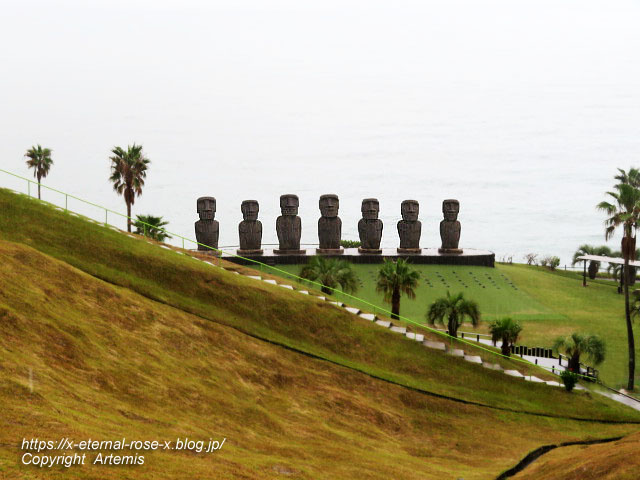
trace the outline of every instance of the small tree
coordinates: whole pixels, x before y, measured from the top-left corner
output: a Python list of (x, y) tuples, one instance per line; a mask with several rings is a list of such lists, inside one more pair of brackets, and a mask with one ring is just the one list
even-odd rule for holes
[(170, 222), (164, 221), (162, 216), (158, 217), (150, 215), (137, 215), (134, 225), (136, 229), (135, 233), (147, 236), (163, 243), (165, 239), (172, 238), (169, 234), (165, 232), (163, 227), (167, 225)]
[(410, 299), (415, 299), (415, 288), (417, 288), (420, 276), (419, 272), (411, 268), (409, 262), (399, 257), (397, 261), (390, 260), (386, 260), (379, 271), (376, 287), (376, 291), (384, 294), (384, 302), (391, 303), (392, 309), (392, 313), (391, 318), (395, 319), (399, 318), (400, 308), (400, 300), (403, 293)]
[(37, 147), (33, 146), (25, 152), (26, 162), (28, 167), (34, 169), (34, 177), (37, 178), (38, 186), (38, 199), (41, 199), (41, 179), (47, 176), (53, 163), (51, 156), (52, 152), (50, 148), (43, 148), (38, 143)]
[(598, 335), (585, 335), (578, 333), (574, 333), (564, 338), (560, 337), (556, 339), (552, 349), (559, 353), (563, 353), (569, 357), (568, 369), (573, 372), (580, 373), (580, 359), (583, 355), (588, 357), (596, 365), (600, 364), (605, 358), (606, 349), (604, 341)]
[(480, 323), (480, 312), (478, 304), (474, 301), (465, 299), (463, 293), (461, 292), (453, 296), (447, 291), (447, 295), (436, 300), (430, 307), (426, 316), (429, 324), (440, 323), (444, 325), (446, 318), (449, 335), (456, 337), (458, 329), (467, 316), (474, 327)]
[(498, 340), (501, 340), (501, 351), (503, 355), (510, 356), (511, 348), (515, 343), (517, 341), (522, 329), (521, 325), (516, 321), (509, 317), (505, 317), (494, 321), (489, 325), (489, 332), (491, 333), (494, 346), (495, 346)]
[(126, 151), (119, 146), (112, 148), (111, 165), (111, 174), (110, 179), (116, 192), (124, 197), (127, 208), (127, 230), (131, 233), (131, 208), (135, 201), (135, 197), (141, 195), (150, 161), (144, 156), (141, 145), (128, 146)]
[(345, 293), (356, 293), (358, 286), (358, 281), (350, 263), (344, 260), (329, 258), (318, 255), (310, 258), (308, 263), (302, 269), (300, 273), (301, 277), (312, 281), (316, 281), (322, 284), (321, 291), (328, 295), (332, 294), (334, 289), (340, 286)]
[(573, 390), (579, 379), (578, 375), (568, 370), (564, 370), (560, 375), (566, 390), (570, 392)]
[(524, 256), (527, 263), (527, 265), (537, 265), (537, 259), (538, 255), (534, 253), (529, 253)]
[[(578, 257), (589, 255), (607, 256), (611, 256), (611, 249), (606, 246), (600, 246), (598, 247), (586, 244), (582, 244), (574, 254), (572, 262), (573, 266), (582, 261)], [(598, 271), (600, 267), (600, 261), (591, 260), (590, 262), (589, 260), (588, 271), (590, 279), (595, 279)]]
[(553, 271), (559, 266), (560, 262), (560, 258), (556, 256), (547, 256), (543, 258), (542, 258), (540, 262), (540, 265), (548, 268)]

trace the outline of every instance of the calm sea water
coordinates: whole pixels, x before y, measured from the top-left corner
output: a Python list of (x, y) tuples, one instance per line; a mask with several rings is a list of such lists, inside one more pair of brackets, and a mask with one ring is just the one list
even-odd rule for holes
[[(386, 248), (398, 245), (396, 227), (402, 199), (413, 198), (420, 202), (424, 247), (438, 246), (441, 200), (452, 197), (461, 200), (462, 246), (489, 249), (520, 262), (526, 252), (559, 255), (565, 264), (579, 243), (603, 243), (603, 217), (594, 207), (612, 185), (616, 167), (640, 166), (640, 6), (639, 2), (470, 0), (367, 2), (242, 1), (238, 2), (172, 1), (66, 2), (3, 1), (0, 22), (0, 79), (0, 166), (28, 176), (22, 155), (36, 141), (53, 148), (55, 165), (45, 183), (125, 213), (124, 203), (108, 185), (110, 147), (141, 142), (152, 162), (143, 196), (137, 200), (133, 212), (164, 215), (171, 230), (192, 238), (197, 196), (210, 195), (217, 197), (221, 245), (236, 245), (241, 200), (255, 197), (260, 203), (265, 243), (276, 243), (275, 227), (280, 193), (296, 193), (300, 196), (304, 243), (316, 243), (319, 194), (338, 193), (344, 238), (356, 239), (361, 198), (376, 197), (380, 200)], [(71, 202), (70, 206), (101, 219), (100, 213)], [(25, 187), (0, 175), (0, 186)], [(45, 199), (61, 199), (45, 193)]]

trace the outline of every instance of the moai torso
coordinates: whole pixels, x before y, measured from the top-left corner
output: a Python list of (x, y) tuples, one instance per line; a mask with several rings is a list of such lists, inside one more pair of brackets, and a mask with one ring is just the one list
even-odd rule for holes
[(279, 249), (284, 251), (291, 250), (300, 251), (301, 227), (301, 218), (297, 216), (299, 203), (297, 195), (282, 195), (280, 198), (281, 211), (282, 215), (277, 218), (276, 225), (276, 229), (279, 242)]
[(400, 249), (417, 250), (421, 248), (419, 246), (421, 234), (421, 222), (418, 220), (419, 206), (418, 202), (413, 200), (404, 200), (401, 205), (401, 212), (403, 219), (397, 223), (397, 228), (400, 240)]
[(340, 249), (341, 231), (342, 224), (341, 220), (338, 216), (339, 201), (337, 195), (322, 195), (319, 201), (319, 205), (322, 216), (318, 221), (318, 226), (319, 248), (322, 250), (336, 250)]
[(259, 205), (257, 201), (253, 200), (246, 200), (241, 203), (241, 208), (243, 215), (243, 221), (239, 223), (238, 229), (239, 233), (240, 250), (249, 251), (258, 251), (261, 249), (262, 229), (261, 221), (257, 220), (259, 209)]
[(214, 251), (206, 246), (217, 249), (219, 236), (219, 223), (214, 219), (216, 208), (216, 201), (214, 197), (202, 197), (197, 199), (197, 208), (200, 219), (195, 222), (195, 229), (196, 239), (198, 243), (198, 250), (211, 252)]
[(379, 208), (379, 203), (377, 199), (367, 199), (363, 200), (361, 209), (363, 217), (358, 223), (358, 230), (361, 243), (361, 249), (368, 250), (378, 250), (380, 246), (383, 227), (383, 222), (378, 218)]
[(459, 201), (451, 199), (443, 201), (443, 211), (444, 219), (440, 224), (440, 234), (442, 243), (441, 250), (459, 250), (459, 243), (461, 231), (461, 225), (457, 218), (459, 211)]

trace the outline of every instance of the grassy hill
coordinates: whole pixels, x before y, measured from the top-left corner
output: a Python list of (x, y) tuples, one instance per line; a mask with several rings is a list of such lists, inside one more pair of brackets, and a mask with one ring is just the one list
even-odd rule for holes
[[(183, 478), (186, 471), (193, 478), (337, 478), (492, 478), (541, 444), (624, 435), (638, 430), (638, 413), (590, 392), (567, 393), (560, 389), (525, 382), (431, 351), (412, 341), (383, 330), (332, 305), (262, 282), (258, 282), (45, 206), (36, 201), (0, 189), (0, 318), (3, 329), (0, 335), (0, 478)], [(226, 448), (208, 456), (174, 452), (150, 453), (144, 467), (88, 467), (40, 471), (19, 466), (19, 439), (35, 436), (57, 438), (67, 435), (78, 440), (88, 437), (106, 439), (120, 437), (166, 440), (187, 436), (202, 439), (227, 437)]]
[(640, 449), (640, 434), (637, 433), (613, 442), (593, 445), (568, 446), (555, 449), (541, 457), (511, 479), (516, 480), (551, 480), (559, 478), (566, 480), (637, 480), (640, 470), (640, 458), (637, 453)]
[[(423, 323), (428, 306), (437, 298), (446, 295), (447, 290), (453, 292), (462, 292), (479, 303), (484, 321), (476, 330), (469, 324), (463, 326), (462, 330), (486, 333), (488, 322), (498, 317), (509, 316), (520, 321), (523, 327), (520, 343), (527, 345), (551, 348), (556, 337), (568, 335), (574, 331), (597, 334), (606, 340), (607, 348), (607, 357), (604, 363), (598, 367), (602, 380), (616, 387), (626, 386), (628, 359), (623, 297), (618, 294), (615, 283), (601, 280), (590, 282), (587, 288), (582, 288), (582, 279), (578, 273), (560, 271), (552, 272), (545, 268), (522, 265), (497, 264), (496, 268), (476, 267), (461, 267), (438, 265), (413, 265), (422, 274), (415, 300), (402, 299), (401, 315)], [(382, 295), (375, 292), (375, 281), (379, 265), (353, 265), (360, 282), (358, 296), (377, 305), (384, 305)], [(294, 274), (299, 274), (300, 265), (277, 267)], [(640, 383), (640, 369), (636, 374), (636, 381)], [(636, 354), (640, 357), (640, 345)]]

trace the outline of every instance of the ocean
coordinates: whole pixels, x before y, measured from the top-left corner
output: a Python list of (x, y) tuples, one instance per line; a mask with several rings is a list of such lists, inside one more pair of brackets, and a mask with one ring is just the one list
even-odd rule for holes
[[(344, 238), (356, 240), (362, 198), (379, 198), (385, 248), (399, 245), (396, 228), (402, 199), (419, 200), (423, 247), (438, 247), (442, 199), (460, 199), (461, 247), (493, 250), (498, 260), (509, 258), (521, 263), (526, 252), (559, 256), (566, 265), (580, 243), (604, 244), (604, 216), (594, 207), (613, 186), (616, 169), (640, 165), (640, 6), (639, 2), (466, 0), (420, 1), (249, 1), (229, 2), (148, 0), (83, 2), (4, 1), (0, 26), (2, 87), (0, 91), (0, 167), (30, 177), (22, 156), (36, 142), (53, 149), (54, 166), (44, 183), (125, 214), (125, 204), (108, 183), (110, 148), (140, 142), (151, 162), (143, 195), (135, 201), (134, 214), (163, 215), (170, 231), (193, 238), (197, 196), (215, 196), (221, 246), (237, 246), (241, 200), (259, 200), (264, 244), (277, 243), (275, 227), (281, 193), (299, 195), (303, 243), (317, 243), (318, 197), (325, 193), (339, 194)], [(105, 214), (71, 199), (69, 207), (101, 220)], [(25, 184), (0, 173), (0, 186), (26, 190)], [(45, 191), (44, 199), (63, 203), (61, 196)], [(619, 248), (619, 234), (608, 245)]]

